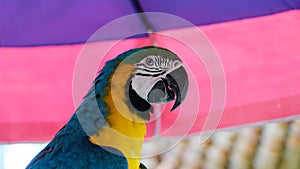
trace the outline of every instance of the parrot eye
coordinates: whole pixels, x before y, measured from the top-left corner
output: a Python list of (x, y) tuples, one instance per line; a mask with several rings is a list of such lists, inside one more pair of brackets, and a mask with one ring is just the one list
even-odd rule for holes
[(146, 60), (146, 64), (149, 66), (153, 66), (154, 62), (152, 58), (147, 58)]

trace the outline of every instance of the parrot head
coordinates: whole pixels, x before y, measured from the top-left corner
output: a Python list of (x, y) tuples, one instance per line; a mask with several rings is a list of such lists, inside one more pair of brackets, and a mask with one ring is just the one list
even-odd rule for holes
[(123, 152), (116, 154), (126, 156), (129, 168), (137, 168), (140, 164), (141, 149), (146, 133), (146, 126), (145, 122), (150, 120), (150, 115), (153, 111), (152, 104), (162, 104), (173, 101), (175, 102), (171, 110), (176, 109), (183, 101), (186, 97), (189, 83), (187, 73), (182, 62), (178, 56), (167, 49), (151, 46), (139, 48), (132, 49), (121, 54), (106, 63), (96, 78), (92, 87), (89, 91), (80, 107), (78, 109), (76, 113), (80, 123), (86, 134), (90, 136), (89, 140), (93, 143), (101, 146), (112, 147)]
[[(126, 88), (127, 103), (132, 111), (139, 115), (143, 120), (150, 120), (150, 112), (152, 112), (152, 108), (151, 104), (163, 104), (175, 100), (174, 104), (171, 110), (172, 111), (180, 105), (186, 97), (188, 88), (188, 76), (183, 64), (179, 57), (172, 52), (166, 49), (157, 47), (149, 46), (130, 50), (118, 56), (119, 62), (118, 68), (126, 65), (130, 65), (130, 76), (127, 81), (125, 86)], [(121, 74), (116, 72), (123, 72), (116, 67), (115, 74)], [(118, 77), (116, 81), (120, 79), (119, 75)]]

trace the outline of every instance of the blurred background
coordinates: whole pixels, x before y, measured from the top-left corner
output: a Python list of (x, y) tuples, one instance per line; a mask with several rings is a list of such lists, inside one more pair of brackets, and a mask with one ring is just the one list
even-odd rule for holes
[[(262, 126), (254, 127), (247, 127), (240, 129), (228, 130), (215, 133), (209, 140), (202, 144), (200, 142), (200, 136), (193, 136), (185, 139), (172, 149), (164, 154), (141, 160), (149, 169), (298, 169), (300, 166), (300, 120), (296, 120), (282, 123), (269, 123)], [(144, 151), (159, 152), (165, 146), (175, 141), (171, 139), (164, 140), (159, 140), (144, 147)]]

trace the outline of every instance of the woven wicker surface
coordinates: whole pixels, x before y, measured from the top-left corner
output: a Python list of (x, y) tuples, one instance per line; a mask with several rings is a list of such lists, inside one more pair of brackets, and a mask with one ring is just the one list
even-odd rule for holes
[[(300, 169), (300, 120), (295, 120), (295, 121), (279, 123), (273, 123), (267, 124), (261, 127), (252, 127), (229, 131), (217, 132), (204, 143), (200, 143), (200, 136), (194, 136), (183, 140), (178, 143), (173, 139), (158, 140), (143, 147), (143, 154), (151, 152), (154, 154), (159, 154), (152, 157), (142, 159), (142, 162), (150, 169)], [(172, 144), (176, 144), (175, 147), (163, 153), (159, 153), (159, 151)]]

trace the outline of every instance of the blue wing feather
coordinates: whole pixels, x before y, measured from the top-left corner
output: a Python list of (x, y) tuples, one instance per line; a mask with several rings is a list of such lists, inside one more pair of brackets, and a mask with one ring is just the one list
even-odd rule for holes
[[(127, 161), (125, 157), (110, 152), (114, 151), (122, 154), (121, 152), (115, 149), (108, 147), (101, 147), (90, 142), (89, 138), (80, 126), (77, 118), (76, 113), (71, 119), (68, 124), (59, 131), (54, 138), (29, 164), (26, 169), (54, 169), (70, 169), (68, 168), (77, 169), (87, 168), (108, 169), (123, 169), (128, 168)], [(104, 149), (113, 149), (112, 151), (108, 151)]]

